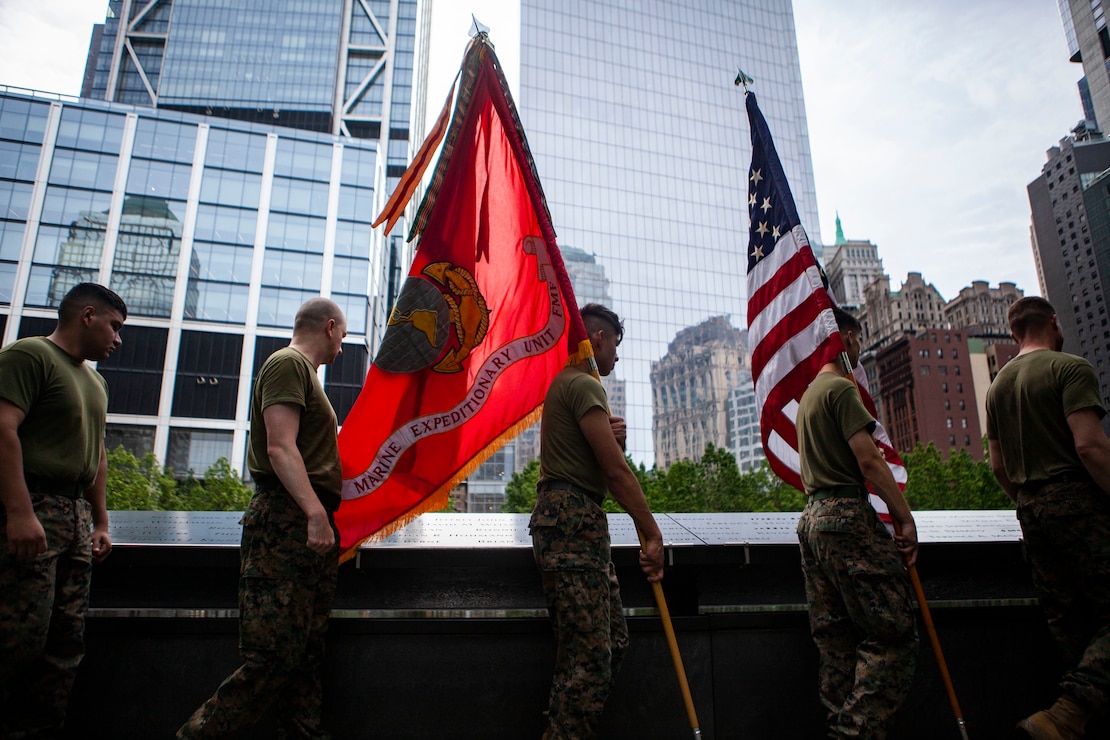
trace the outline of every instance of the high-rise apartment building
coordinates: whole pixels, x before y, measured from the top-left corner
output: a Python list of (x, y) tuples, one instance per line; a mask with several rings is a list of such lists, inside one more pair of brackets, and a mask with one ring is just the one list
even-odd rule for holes
[(1104, 174), (1110, 167), (1110, 141), (1081, 125), (1049, 150), (1041, 174), (1027, 187), (1032, 215), (1033, 243), (1042, 293), (1053, 305), (1059, 318), (1064, 337), (1064, 350), (1085, 357), (1095, 368), (1104, 400), (1110, 399), (1110, 318), (1107, 314), (1108, 289), (1110, 277), (1110, 181)]
[(862, 327), (864, 349), (877, 350), (890, 344), (907, 332), (915, 332), (945, 326), (945, 301), (934, 285), (925, 283), (920, 272), (909, 272), (899, 291), (891, 291), (889, 278), (885, 273), (864, 288), (864, 306), (859, 316)]
[(320, 373), (341, 421), (357, 396), (405, 264), (400, 235), (386, 239), (369, 225), (408, 159), (418, 0), (299, 3), (280, 1), (255, 6), (206, 0), (112, 0), (104, 28), (93, 36), (86, 99), (0, 91), (0, 328), (4, 342), (52, 330), (60, 297), (77, 281), (96, 280), (119, 292), (131, 308), (121, 348), (99, 366), (111, 389), (106, 443), (154, 453), (179, 474), (202, 473), (221, 456), (243, 471), (251, 377), (270, 352), (288, 342), (295, 310), (308, 297), (327, 295), (344, 307), (349, 332), (341, 358)]
[(653, 422), (655, 464), (663, 468), (679, 460), (700, 458), (709, 442), (720, 448), (730, 449), (728, 403), (731, 391), (741, 383), (752, 387), (750, 367), (743, 362), (746, 349), (742, 333), (723, 316), (717, 316), (679, 332), (669, 346), (667, 354), (651, 365), (651, 384), (653, 391)]
[[(739, 327), (745, 325), (746, 177), (751, 155), (742, 89), (732, 85), (738, 63), (753, 77), (805, 227), (818, 254), (821, 240), (791, 0), (703, 3), (682, 0), (630, 3), (613, 0), (522, 0), (519, 109), (559, 239), (595, 255), (610, 281), (613, 308), (628, 320), (618, 368), (627, 385), (629, 451), (635, 460), (651, 464), (653, 458), (651, 365), (663, 356), (673, 336), (713, 316), (730, 315)], [(726, 447), (723, 423), (710, 441)]]

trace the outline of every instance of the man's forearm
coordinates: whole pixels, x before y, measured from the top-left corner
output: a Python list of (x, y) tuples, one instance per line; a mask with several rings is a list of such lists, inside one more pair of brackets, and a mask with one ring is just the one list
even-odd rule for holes
[(898, 486), (886, 462), (876, 453), (874, 459), (869, 462), (862, 471), (866, 479), (871, 483), (874, 490), (880, 499), (884, 501), (893, 520), (903, 522), (913, 518), (907, 501)]
[(16, 432), (0, 429), (0, 468), (5, 472), (0, 478), (0, 501), (8, 515), (30, 512), (33, 508), (24, 475), (21, 443)]
[(610, 492), (613, 497), (632, 518), (641, 534), (648, 540), (663, 538), (661, 532), (641, 489), (638, 482), (630, 471), (628, 476), (622, 476), (609, 482)]
[(276, 449), (269, 449), (269, 459), (276, 475), (285, 489), (294, 499), (307, 516), (322, 512), (323, 508), (311, 485), (303, 459), (298, 450)]
[(86, 489), (85, 496), (90, 504), (94, 528), (107, 529), (109, 521), (106, 500), (107, 460), (102, 447), (100, 462), (97, 475), (91, 487)]

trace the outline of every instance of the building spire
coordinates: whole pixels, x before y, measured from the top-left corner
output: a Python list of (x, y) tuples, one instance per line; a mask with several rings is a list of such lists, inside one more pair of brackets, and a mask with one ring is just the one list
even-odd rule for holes
[(836, 213), (836, 226), (835, 245), (840, 245), (845, 243), (846, 239), (844, 235), (838, 211)]

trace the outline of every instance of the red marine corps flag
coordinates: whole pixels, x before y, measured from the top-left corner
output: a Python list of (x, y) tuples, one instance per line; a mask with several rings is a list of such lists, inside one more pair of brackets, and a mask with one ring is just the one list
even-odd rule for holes
[(360, 395), (338, 435), (344, 482), (341, 505), (336, 515), (343, 561), (370, 537), (387, 535), (423, 512), (444, 507), (449, 491), (513, 436), (537, 420), (551, 378), (569, 362), (579, 362), (593, 355), (556, 242), (540, 183), (505, 79), (488, 39), (481, 33), (469, 46), (463, 62), (458, 99), (434, 175), (409, 234), (421, 236), (411, 268), (389, 317), (387, 329)]

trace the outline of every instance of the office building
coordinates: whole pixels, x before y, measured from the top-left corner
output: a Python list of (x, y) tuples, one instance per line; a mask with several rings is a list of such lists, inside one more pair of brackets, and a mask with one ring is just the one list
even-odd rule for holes
[(345, 310), (349, 331), (341, 358), (320, 373), (341, 421), (356, 399), (406, 263), (399, 235), (384, 239), (371, 221), (408, 160), (417, 2), (271, 3), (252, 9), (204, 0), (111, 1), (105, 26), (93, 35), (86, 99), (0, 90), (0, 327), (4, 343), (53, 329), (58, 303), (69, 287), (85, 279), (100, 282), (119, 292), (131, 308), (121, 348), (98, 366), (110, 386), (107, 445), (123, 444), (136, 453), (153, 452), (179, 475), (203, 472), (221, 456), (239, 471), (244, 469), (251, 378), (270, 352), (288, 343), (295, 309), (307, 298), (325, 294)]
[(844, 238), (839, 215), (835, 221), (837, 226), (836, 238), (833, 249), (824, 266), (831, 293), (838, 306), (858, 311), (864, 302), (864, 288), (876, 279), (883, 275), (882, 261), (879, 257), (876, 245), (866, 240), (848, 240)]
[(1076, 83), (1085, 118), (1102, 128), (1110, 124), (1110, 33), (1107, 29), (1105, 13), (1107, 5), (1103, 0), (1058, 0), (1071, 62), (1082, 64), (1084, 76)]
[[(817, 208), (792, 6), (789, 0), (765, 0), (759, 3), (619, 2), (612, 0), (522, 0), (519, 109), (559, 239), (594, 255), (609, 279), (613, 308), (628, 320), (618, 371), (627, 384), (629, 451), (636, 462), (653, 463), (651, 364), (666, 354), (668, 344), (679, 332), (716, 316), (730, 315), (735, 327), (744, 327), (747, 229), (746, 183), (751, 154), (742, 88), (732, 85), (738, 62), (751, 75), (811, 242), (820, 254)], [(711, 442), (726, 447), (723, 422)]]
[(889, 277), (884, 274), (874, 280), (864, 288), (864, 305), (860, 312), (859, 317), (862, 327), (862, 342), (864, 350), (876, 350), (889, 345), (908, 332), (912, 333), (945, 326), (944, 299), (933, 284), (924, 282), (921, 273), (909, 272), (899, 291), (891, 291)]
[(948, 302), (944, 308), (946, 324), (956, 329), (963, 329), (968, 337), (977, 337), (983, 339), (987, 345), (997, 342), (1010, 343), (1011, 339), (1007, 316), (1009, 308), (1013, 303), (1024, 296), (1024, 292), (1010, 282), (1001, 282), (997, 288), (990, 288), (988, 281), (976, 280), (969, 286), (962, 288), (957, 296)]
[(1110, 398), (1110, 318), (1107, 314), (1107, 287), (1110, 282), (1110, 178), (1105, 177), (1110, 165), (1110, 141), (1081, 124), (1047, 152), (1047, 158), (1040, 175), (1029, 184), (1027, 190), (1031, 208), (1033, 244), (1042, 294), (1054, 305), (1064, 336), (1064, 351), (1084, 356), (1095, 367), (1104, 401)]
[(742, 333), (724, 316), (717, 316), (679, 332), (662, 358), (651, 365), (651, 385), (653, 392), (653, 431), (655, 464), (664, 468), (679, 460), (700, 458), (709, 444), (730, 450), (728, 403), (731, 391), (742, 383), (752, 387), (750, 365), (745, 366), (746, 349)]
[(736, 459), (739, 469), (743, 472), (748, 472), (758, 467), (765, 458), (760, 431), (760, 411), (755, 397), (754, 384), (743, 382), (742, 378), (739, 383), (730, 389), (727, 402), (729, 449)]

